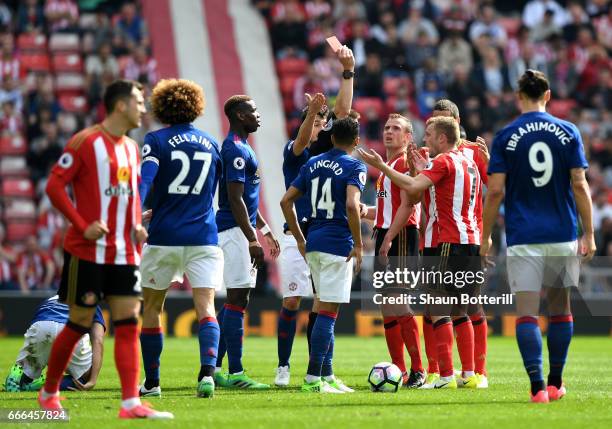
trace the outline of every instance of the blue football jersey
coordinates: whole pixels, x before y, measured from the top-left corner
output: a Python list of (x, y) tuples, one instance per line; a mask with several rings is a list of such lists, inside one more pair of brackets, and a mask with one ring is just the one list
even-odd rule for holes
[[(31, 324), (41, 321), (52, 321), (63, 324), (67, 323), (69, 316), (69, 305), (58, 302), (58, 294), (52, 297), (47, 299), (40, 304), (31, 322)], [(106, 327), (100, 306), (97, 306), (93, 321), (102, 325), (106, 330)]]
[[(285, 183), (286, 190), (290, 187), (292, 183), (298, 175), (302, 166), (307, 162), (310, 157), (309, 152), (309, 148), (305, 148), (303, 152), (298, 156), (294, 155), (293, 148), (294, 141), (290, 140), (285, 147), (283, 153), (283, 165), (282, 167)], [(301, 223), (306, 222), (310, 216), (310, 201), (304, 196), (295, 201), (295, 208), (298, 220)], [(289, 230), (287, 225), (285, 222), (284, 231)]]
[(575, 241), (577, 237), (577, 225), (576, 206), (571, 186), (570, 169), (588, 167), (580, 134), (576, 126), (544, 112), (530, 112), (521, 115), (513, 122), (498, 132), (493, 141), (488, 173), (506, 173), (505, 220), (508, 246), (520, 244), (539, 244)]
[(324, 154), (311, 158), (302, 168), (292, 185), (301, 191), (310, 203), (311, 210), (308, 230), (306, 252), (317, 251), (342, 256), (348, 256), (354, 244), (349, 227), (346, 209), (347, 186), (352, 185), (363, 191), (366, 181), (366, 167), (364, 163), (339, 149), (333, 148)]
[(231, 211), (227, 191), (227, 183), (232, 182), (244, 183), (244, 190), (242, 198), (247, 209), (252, 226), (255, 227), (259, 202), (259, 193), (260, 179), (258, 167), (258, 162), (255, 153), (248, 143), (246, 139), (242, 139), (237, 135), (232, 132), (230, 132), (224, 141), (221, 149), (221, 153), (223, 164), (223, 174), (220, 182), (219, 191), (219, 209), (216, 216), (217, 227), (220, 232), (238, 226)]
[(214, 196), (222, 169), (221, 158), (218, 143), (207, 133), (196, 128), (191, 124), (179, 124), (146, 134), (142, 151), (143, 161), (143, 177), (146, 163), (153, 162), (159, 166), (153, 182), (153, 189), (149, 206), (154, 213), (148, 230), (149, 236), (147, 244), (169, 246), (217, 245), (218, 241), (213, 202)]

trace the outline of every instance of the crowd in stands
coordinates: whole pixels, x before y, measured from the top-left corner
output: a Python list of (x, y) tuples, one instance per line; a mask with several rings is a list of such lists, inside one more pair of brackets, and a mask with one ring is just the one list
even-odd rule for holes
[[(424, 125), (436, 100), (445, 97), (455, 102), (461, 111), (461, 124), (472, 142), (480, 135), (491, 145), (494, 133), (518, 115), (515, 94), (518, 77), (528, 68), (541, 70), (550, 78), (553, 99), (548, 106), (550, 113), (576, 123), (582, 134), (590, 165), (588, 174), (594, 201), (594, 215), (597, 232), (599, 255), (612, 255), (612, 61), (612, 8), (607, 0), (527, 0), (510, 1), (474, 0), (251, 0), (265, 17), (270, 30), (289, 133), (295, 135), (304, 101), (304, 92), (323, 91), (332, 101), (338, 89), (341, 68), (324, 40), (333, 34), (353, 50), (356, 60), (355, 98), (352, 106), (361, 113), (362, 140), (383, 154), (382, 125), (388, 113), (399, 112), (410, 118), (415, 129), (414, 140), (421, 143)], [(496, 242), (499, 249), (503, 242), (503, 217), (500, 216)], [(374, 194), (371, 186), (366, 196), (373, 203)]]
[[(105, 114), (101, 98), (105, 85), (117, 78), (135, 79), (143, 83), (148, 94), (158, 79), (156, 61), (151, 57), (148, 30), (137, 3), (131, 1), (89, 0), (0, 0), (0, 290), (20, 290), (26, 293), (31, 290), (56, 289), (63, 261), (62, 240), (66, 226), (63, 218), (50, 204), (44, 193), (46, 177), (69, 139), (76, 131), (100, 121)], [(137, 132), (143, 134), (156, 126), (148, 115)]]

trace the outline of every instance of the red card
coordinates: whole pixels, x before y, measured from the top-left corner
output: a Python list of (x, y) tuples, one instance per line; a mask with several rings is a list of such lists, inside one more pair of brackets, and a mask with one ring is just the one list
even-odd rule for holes
[(326, 40), (334, 52), (335, 52), (339, 51), (342, 47), (342, 45), (335, 35), (330, 37), (326, 39)]

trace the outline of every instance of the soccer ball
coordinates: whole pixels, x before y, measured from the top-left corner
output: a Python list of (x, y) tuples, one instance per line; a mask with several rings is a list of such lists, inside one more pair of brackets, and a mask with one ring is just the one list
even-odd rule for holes
[(370, 387), (373, 392), (397, 392), (402, 382), (402, 371), (394, 364), (387, 362), (381, 362), (374, 365), (369, 374), (368, 379)]

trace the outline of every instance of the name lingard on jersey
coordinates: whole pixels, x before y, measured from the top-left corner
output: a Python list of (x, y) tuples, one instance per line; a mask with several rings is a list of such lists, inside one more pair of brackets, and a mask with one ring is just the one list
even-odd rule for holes
[(506, 150), (511, 151), (515, 151), (519, 141), (526, 134), (534, 132), (545, 131), (554, 134), (563, 145), (565, 145), (571, 141), (571, 139), (564, 130), (554, 123), (545, 121), (539, 121), (537, 122), (529, 122), (518, 128), (518, 132), (512, 134), (507, 144)]
[(320, 168), (324, 168), (331, 169), (335, 175), (340, 176), (343, 172), (343, 170), (339, 163), (328, 159), (323, 160), (318, 160), (310, 166), (310, 172), (312, 173), (316, 170)]
[(209, 149), (212, 147), (212, 143), (206, 138), (200, 135), (183, 133), (172, 136), (168, 140), (168, 142), (173, 148), (182, 143), (189, 142), (199, 143)]

